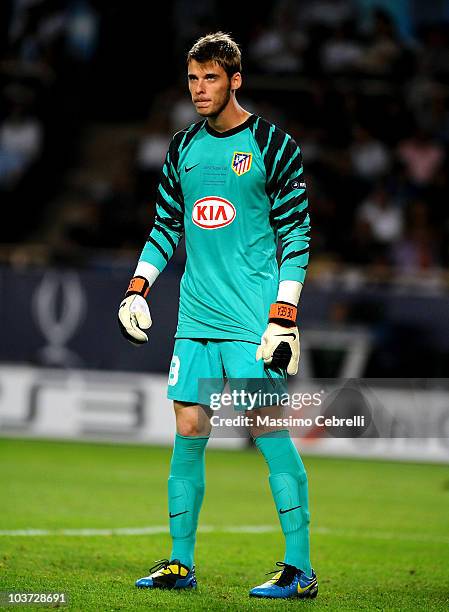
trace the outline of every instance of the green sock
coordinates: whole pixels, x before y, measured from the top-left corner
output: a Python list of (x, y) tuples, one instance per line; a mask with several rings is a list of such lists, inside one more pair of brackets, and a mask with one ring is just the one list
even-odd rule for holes
[(209, 437), (183, 436), (176, 434), (168, 483), (168, 497), (170, 532), (172, 539), (172, 548), (170, 560), (177, 559), (191, 569), (194, 563), (194, 550), (198, 518), (204, 495), (205, 481), (205, 450)]
[(307, 576), (311, 576), (310, 552), (309, 543), (309, 525), (310, 519), (308, 503), (308, 489), (306, 472), (302, 460), (287, 431), (282, 431), (263, 435), (255, 439), (255, 443), (263, 455), (268, 465), (270, 473), (269, 480), (286, 544), (284, 562), (300, 569), (305, 572)]

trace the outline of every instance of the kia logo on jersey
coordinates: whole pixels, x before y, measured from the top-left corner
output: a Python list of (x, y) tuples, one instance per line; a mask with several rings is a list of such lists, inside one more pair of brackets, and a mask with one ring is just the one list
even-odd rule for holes
[(194, 203), (192, 213), (192, 220), (195, 225), (204, 229), (217, 229), (231, 224), (235, 218), (236, 214), (235, 207), (227, 200), (223, 198), (215, 196), (210, 196), (199, 199)]

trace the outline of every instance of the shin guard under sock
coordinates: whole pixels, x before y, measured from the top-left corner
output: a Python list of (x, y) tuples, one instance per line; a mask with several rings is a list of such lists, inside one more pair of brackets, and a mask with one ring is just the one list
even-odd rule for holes
[(204, 495), (205, 479), (205, 450), (209, 437), (192, 437), (176, 434), (168, 483), (169, 518), (171, 535), (173, 543), (170, 560), (177, 559), (190, 568), (194, 565), (194, 550), (198, 518)]
[(254, 442), (262, 453), (268, 465), (270, 473), (269, 480), (271, 489), (276, 506), (282, 530), (285, 536), (286, 548), (284, 562), (300, 569), (305, 572), (307, 576), (311, 576), (311, 571), (309, 541), (309, 526), (310, 518), (308, 504), (308, 488), (306, 472), (301, 458), (287, 431), (283, 431), (259, 436)]

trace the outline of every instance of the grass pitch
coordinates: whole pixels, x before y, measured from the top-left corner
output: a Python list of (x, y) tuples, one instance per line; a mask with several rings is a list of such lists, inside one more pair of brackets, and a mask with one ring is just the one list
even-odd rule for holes
[[(281, 609), (340, 610), (449, 610), (449, 469), (445, 466), (317, 458), (304, 458), (309, 478), (312, 523), (311, 528), (312, 560), (319, 579), (320, 592), (316, 601), (266, 601), (249, 599), (248, 590), (265, 579), (264, 573), (274, 569), (274, 561), (283, 559), (283, 540), (268, 486), (265, 462), (256, 451), (207, 451), (207, 494), (200, 519), (203, 531), (198, 534), (196, 560), (199, 587), (196, 592), (167, 592), (139, 590), (133, 586), (135, 579), (144, 575), (153, 561), (168, 556), (170, 549), (169, 534), (127, 535), (106, 531), (119, 528), (166, 527), (167, 516), (166, 487), (170, 450), (137, 446), (88, 444), (0, 439), (0, 590), (20, 592), (67, 592), (70, 603), (60, 609), (90, 611), (121, 610), (269, 610)], [(45, 535), (4, 535), (12, 530), (42, 529)], [(248, 533), (248, 526), (262, 526), (261, 533)], [(78, 532), (82, 529), (103, 529), (107, 535), (96, 535), (97, 531)], [(20, 609), (44, 609), (29, 605)]]

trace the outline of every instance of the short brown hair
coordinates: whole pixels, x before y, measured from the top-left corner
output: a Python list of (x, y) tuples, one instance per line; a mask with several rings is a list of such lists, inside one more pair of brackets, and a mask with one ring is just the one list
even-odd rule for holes
[(215, 62), (223, 68), (229, 77), (242, 70), (241, 61), (241, 53), (239, 47), (229, 34), (218, 32), (209, 34), (197, 40), (190, 50), (187, 55), (187, 64), (192, 60), (202, 63), (211, 61)]

